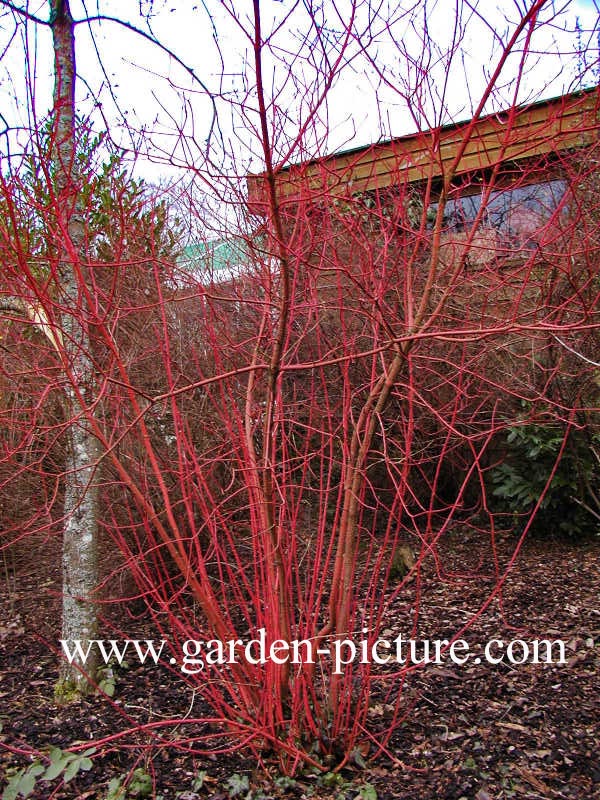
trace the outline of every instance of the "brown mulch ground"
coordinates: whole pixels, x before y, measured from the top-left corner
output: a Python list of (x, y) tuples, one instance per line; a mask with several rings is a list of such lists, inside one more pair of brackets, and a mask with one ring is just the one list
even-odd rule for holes
[[(391, 741), (389, 758), (346, 771), (338, 782), (328, 785), (311, 775), (273, 784), (242, 756), (195, 759), (167, 749), (156, 749), (144, 760), (143, 742), (118, 743), (68, 784), (38, 784), (31, 798), (74, 798), (107, 799), (109, 781), (140, 767), (154, 776), (153, 796), (169, 800), (226, 799), (246, 775), (252, 793), (247, 800), (281, 797), (374, 797), (364, 786), (374, 786), (379, 800), (499, 800), (511, 798), (600, 798), (600, 540), (579, 544), (539, 540), (526, 543), (501, 594), (464, 636), (472, 643), (484, 643), (490, 638), (510, 639), (561, 638), (567, 643), (567, 665), (526, 664), (518, 667), (508, 663), (430, 666), (410, 674), (405, 690), (414, 707)], [(19, 752), (71, 746), (76, 742), (96, 739), (127, 727), (125, 715), (149, 720), (186, 714), (191, 696), (167, 669), (135, 666), (119, 673), (115, 703), (98, 697), (64, 708), (52, 702), (58, 663), (48, 644), (55, 648), (58, 637), (57, 544), (24, 542), (0, 560), (0, 791), (14, 770), (29, 763)], [(446, 573), (443, 582), (432, 573), (425, 579), (419, 637), (433, 639), (451, 636), (472, 616), (494, 582), (472, 576), (491, 571), (491, 550), (458, 533), (448, 539), (440, 556)], [(396, 632), (410, 609), (401, 597), (390, 614), (389, 627)], [(514, 542), (506, 538), (497, 546), (501, 564), (508, 560)], [(384, 726), (389, 709), (383, 700), (371, 710)], [(202, 769), (206, 774), (203, 787), (193, 784)], [(136, 630), (136, 637), (153, 634)]]

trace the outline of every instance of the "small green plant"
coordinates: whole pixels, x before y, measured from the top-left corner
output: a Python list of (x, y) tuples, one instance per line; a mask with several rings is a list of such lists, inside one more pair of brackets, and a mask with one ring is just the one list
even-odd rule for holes
[(377, 790), (369, 783), (364, 783), (359, 789), (357, 797), (361, 800), (378, 800)]
[(122, 670), (127, 670), (129, 666), (128, 662), (122, 661), (117, 664), (116, 660), (111, 659), (108, 663), (99, 667), (97, 671), (98, 681), (98, 688), (108, 696), (112, 698), (116, 692), (117, 676), (116, 671), (117, 667)]
[(289, 790), (295, 788), (298, 782), (293, 778), (285, 775), (281, 775), (275, 778), (273, 782), (276, 787), (283, 790)]
[(198, 792), (203, 788), (207, 778), (208, 774), (206, 770), (200, 770), (197, 774), (192, 783), (191, 787), (193, 792)]
[[(235, 773), (230, 776), (224, 783), (224, 788), (230, 798), (240, 797), (244, 800), (272, 800), (273, 794), (261, 788), (250, 788), (250, 781), (248, 776)], [(273, 786), (287, 794), (289, 790), (297, 786), (297, 781), (293, 778), (286, 776), (279, 776), (273, 780)], [(198, 787), (194, 781), (193, 787), (195, 792), (202, 787), (204, 781), (209, 777), (204, 773), (202, 782)]]
[(318, 784), (331, 792), (331, 796), (341, 800), (347, 798), (352, 798), (352, 800), (377, 800), (378, 797), (376, 789), (370, 783), (366, 783), (359, 785), (347, 779), (339, 773), (329, 772), (322, 775), (318, 780)]
[(240, 775), (237, 772), (228, 778), (226, 782), (226, 789), (231, 799), (249, 791), (250, 787), (248, 777), (245, 775)]
[[(572, 537), (598, 532), (600, 519), (596, 506), (600, 481), (600, 464), (596, 455), (600, 435), (577, 429), (566, 432), (564, 426), (554, 423), (531, 423), (509, 427), (506, 439), (506, 450), (503, 461), (491, 470), (492, 495), (495, 499), (494, 510), (512, 514), (516, 525), (521, 520), (525, 520), (542, 497), (531, 531), (538, 534), (559, 533)], [(562, 455), (547, 490), (546, 486), (562, 450)], [(567, 440), (563, 447), (565, 435)]]
[(148, 797), (152, 794), (153, 788), (153, 782), (151, 777), (143, 767), (139, 767), (134, 770), (130, 778), (124, 776), (112, 779), (108, 785), (108, 792), (103, 800), (128, 800), (131, 798), (141, 798)]
[(57, 748), (51, 748), (48, 754), (49, 764), (45, 765), (37, 759), (28, 767), (20, 769), (13, 774), (5, 788), (2, 795), (2, 800), (15, 800), (29, 797), (35, 790), (39, 781), (48, 782), (61, 778), (65, 784), (72, 780), (80, 771), (88, 771), (92, 766), (91, 755), (95, 754), (95, 748), (90, 748), (82, 753), (74, 753)]
[(104, 800), (124, 800), (126, 793), (126, 788), (123, 784), (123, 778), (114, 778), (109, 781), (107, 794), (105, 795)]
[(37, 782), (41, 774), (45, 772), (45, 768), (41, 763), (36, 761), (29, 767), (20, 769), (11, 776), (3, 792), (2, 800), (15, 800), (20, 797), (27, 798), (34, 790)]
[(132, 777), (128, 784), (128, 792), (129, 796), (138, 798), (150, 796), (152, 794), (153, 784), (152, 778), (144, 768), (140, 767), (134, 770)]
[(114, 672), (110, 665), (103, 666), (98, 669), (98, 688), (108, 696), (112, 698), (114, 696), (116, 688), (116, 680)]

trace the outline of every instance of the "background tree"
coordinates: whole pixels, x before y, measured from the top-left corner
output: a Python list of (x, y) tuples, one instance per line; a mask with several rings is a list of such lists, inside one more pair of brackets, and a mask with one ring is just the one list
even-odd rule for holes
[[(21, 174), (2, 182), (7, 213), (4, 238), (7, 261), (4, 308), (37, 330), (36, 362), (39, 370), (40, 335), (45, 336), (47, 368), (45, 390), (55, 403), (58, 389), (63, 407), (51, 423), (35, 414), (47, 443), (24, 470), (42, 479), (42, 505), (28, 521), (29, 527), (42, 528), (54, 522), (56, 497), (62, 498), (63, 550), (63, 640), (93, 640), (98, 633), (99, 547), (100, 448), (98, 440), (104, 414), (102, 397), (111, 378), (110, 349), (116, 344), (127, 361), (137, 360), (137, 369), (147, 376), (149, 370), (138, 363), (147, 356), (148, 346), (139, 339), (129, 342), (127, 317), (137, 312), (136, 330), (143, 339), (143, 308), (156, 308), (157, 296), (147, 284), (149, 264), (174, 255), (175, 240), (164, 202), (158, 200), (150, 210), (143, 183), (132, 180), (121, 164), (121, 157), (113, 152), (101, 166), (96, 163), (103, 137), (92, 138), (84, 122), (76, 117), (74, 104), (75, 52), (73, 25), (68, 2), (52, 4), (50, 17), (55, 57), (54, 113), (36, 137), (38, 148), (26, 156)], [(57, 697), (62, 700), (89, 689), (95, 681), (94, 653), (85, 661), (63, 662)], [(11, 453), (23, 452), (24, 440)]]

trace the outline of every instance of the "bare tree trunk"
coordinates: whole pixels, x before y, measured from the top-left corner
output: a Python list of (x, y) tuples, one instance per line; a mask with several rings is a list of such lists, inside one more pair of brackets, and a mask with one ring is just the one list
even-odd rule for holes
[[(59, 276), (62, 308), (62, 323), (67, 391), (67, 418), (70, 422), (65, 470), (62, 639), (67, 640), (80, 639), (84, 643), (97, 637), (97, 611), (94, 594), (98, 584), (98, 487), (95, 476), (99, 455), (98, 443), (91, 430), (89, 413), (94, 375), (89, 347), (90, 343), (82, 276), (85, 270), (81, 257), (84, 249), (85, 229), (80, 200), (80, 190), (74, 175), (76, 146), (74, 93), (76, 72), (74, 30), (68, 0), (50, 0), (50, 23), (52, 28), (55, 63), (54, 118), (51, 163), (55, 176), (58, 228), (61, 232)], [(93, 647), (84, 665), (76, 658), (72, 664), (63, 661), (56, 696), (63, 701), (89, 690), (96, 672)]]

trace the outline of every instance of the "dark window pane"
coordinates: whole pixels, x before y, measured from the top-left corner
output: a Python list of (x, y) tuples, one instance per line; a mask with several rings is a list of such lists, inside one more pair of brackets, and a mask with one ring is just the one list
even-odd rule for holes
[[(557, 179), (523, 186), (517, 186), (491, 192), (480, 220), (480, 225), (494, 228), (502, 234), (502, 238), (513, 245), (522, 246), (529, 242), (534, 242), (539, 232), (558, 206), (566, 191), (566, 181)], [(444, 219), (444, 228), (448, 231), (462, 231), (470, 228), (479, 213), (483, 198), (483, 192), (475, 194), (451, 198), (446, 203)], [(428, 217), (432, 227), (437, 209), (437, 202), (430, 207)]]

